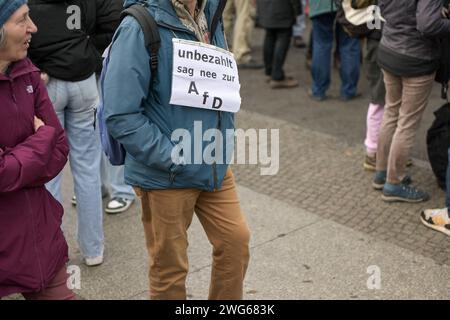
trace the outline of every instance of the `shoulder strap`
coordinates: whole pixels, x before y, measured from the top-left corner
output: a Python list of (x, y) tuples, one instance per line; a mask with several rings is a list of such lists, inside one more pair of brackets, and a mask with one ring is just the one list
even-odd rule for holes
[(156, 71), (158, 63), (157, 55), (159, 49), (161, 45), (161, 41), (158, 27), (153, 17), (148, 11), (144, 5), (140, 4), (135, 4), (124, 10), (121, 14), (121, 21), (128, 15), (133, 17), (137, 20), (143, 31), (144, 35), (145, 46), (149, 49), (150, 53), (150, 65), (152, 72)]
[(227, 2), (227, 0), (220, 0), (219, 3), (218, 7), (212, 20), (211, 26), (210, 28), (211, 40), (213, 38), (219, 22), (222, 17), (223, 12)]

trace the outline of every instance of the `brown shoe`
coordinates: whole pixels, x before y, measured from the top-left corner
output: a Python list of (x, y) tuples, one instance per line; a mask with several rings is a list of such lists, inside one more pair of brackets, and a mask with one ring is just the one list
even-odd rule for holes
[(283, 80), (278, 81), (274, 80), (271, 80), (270, 83), (271, 88), (274, 89), (292, 88), (297, 87), (299, 86), (299, 82), (293, 78), (287, 77)]
[(302, 37), (300, 36), (296, 36), (298, 37), (293, 37), (293, 43), (295, 47), (300, 48), (305, 48), (306, 46), (305, 42), (304, 42)]

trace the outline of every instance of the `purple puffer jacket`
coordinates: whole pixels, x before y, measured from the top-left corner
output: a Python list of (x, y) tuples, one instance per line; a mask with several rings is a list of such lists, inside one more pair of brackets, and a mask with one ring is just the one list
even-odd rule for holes
[[(27, 58), (11, 65), (9, 76), (0, 74), (0, 297), (13, 293), (34, 292), (43, 290), (68, 261), (68, 247), (60, 227), (62, 222), (63, 208), (46, 189), (44, 185), (58, 174), (63, 168), (67, 160), (69, 148), (62, 128), (55, 113), (45, 87), (40, 78), (40, 72)], [(46, 125), (34, 132), (34, 115), (42, 119)]]

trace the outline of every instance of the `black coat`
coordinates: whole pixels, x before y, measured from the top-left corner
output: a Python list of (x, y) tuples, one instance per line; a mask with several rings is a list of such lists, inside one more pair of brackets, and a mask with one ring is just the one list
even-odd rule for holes
[(261, 27), (270, 29), (287, 28), (291, 28), (295, 23), (297, 17), (301, 12), (301, 4), (300, 0), (257, 0), (258, 23)]
[(110, 42), (116, 28), (118, 27), (122, 0), (30, 0), (29, 4), (31, 17), (39, 29), (33, 37), (29, 51), (30, 58), (41, 70), (58, 79), (69, 81), (81, 81), (86, 79), (95, 72), (101, 70), (101, 55)]

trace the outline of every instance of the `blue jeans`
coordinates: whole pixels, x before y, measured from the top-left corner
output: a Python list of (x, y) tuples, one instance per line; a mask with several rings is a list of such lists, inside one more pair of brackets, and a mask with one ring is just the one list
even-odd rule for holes
[[(336, 13), (328, 13), (312, 18), (313, 28), (312, 73), (313, 81), (312, 92), (315, 97), (325, 97), (331, 81), (331, 58), (334, 34), (333, 30), (335, 23)], [(337, 40), (338, 49), (341, 61), (340, 70), (341, 85), (340, 94), (342, 98), (350, 98), (356, 95), (360, 71), (360, 43), (359, 39), (350, 38), (339, 24), (336, 24)]]
[[(52, 102), (59, 119), (66, 132), (70, 148), (69, 158), (71, 171), (74, 179), (75, 194), (77, 198), (77, 217), (78, 223), (77, 238), (82, 254), (86, 257), (95, 257), (103, 255), (104, 245), (101, 187), (100, 173), (101, 147), (99, 133), (94, 128), (94, 111), (98, 103), (98, 93), (94, 74), (90, 78), (77, 82), (69, 82), (57, 79), (51, 78), (47, 88)], [(56, 199), (62, 203), (61, 187), (62, 173), (46, 185), (48, 189)]]
[(102, 188), (108, 190), (112, 199), (116, 197), (131, 200), (135, 200), (135, 194), (133, 188), (125, 183), (124, 174), (124, 166), (112, 166), (104, 153), (102, 152), (101, 172)]
[(448, 160), (449, 160), (447, 169), (446, 186), (446, 207), (450, 209), (450, 148), (448, 151)]

